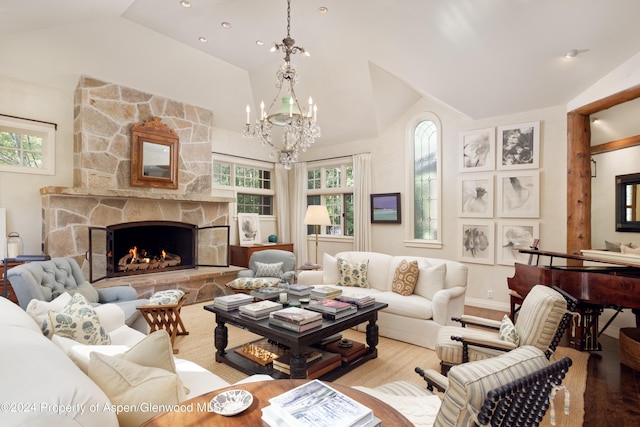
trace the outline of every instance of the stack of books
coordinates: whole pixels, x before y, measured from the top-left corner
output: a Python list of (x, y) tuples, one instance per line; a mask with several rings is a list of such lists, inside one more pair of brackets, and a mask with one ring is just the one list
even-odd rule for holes
[(308, 331), (322, 326), (322, 315), (316, 312), (296, 307), (289, 307), (284, 309), (273, 311), (269, 313), (269, 324), (275, 326), (290, 330), (299, 333)]
[(309, 302), (308, 309), (322, 313), (323, 317), (330, 320), (336, 320), (353, 314), (357, 312), (357, 306), (349, 303), (330, 299), (323, 299), (321, 300), (314, 300)]
[(342, 358), (342, 362), (347, 363), (352, 361), (358, 358), (363, 355), (368, 351), (368, 347), (364, 344), (359, 342), (348, 340), (339, 340), (327, 344), (323, 347), (327, 351), (340, 354)]
[(350, 295), (341, 295), (335, 299), (337, 300), (350, 303), (355, 305), (360, 308), (372, 305), (375, 303), (375, 299), (369, 295), (363, 294), (354, 294)]
[(239, 309), (239, 313), (240, 317), (245, 317), (254, 320), (260, 320), (268, 318), (270, 313), (274, 311), (282, 309), (283, 305), (280, 303), (268, 300), (264, 300), (240, 306)]
[(292, 295), (300, 297), (309, 297), (313, 288), (313, 286), (301, 284), (291, 284), (293, 285), (289, 285), (288, 292), (291, 296)]
[(299, 426), (330, 427), (367, 427), (381, 425), (381, 420), (374, 416), (372, 410), (353, 399), (322, 382), (317, 379), (303, 384), (289, 391), (269, 399), (270, 404), (262, 409), (262, 420), (271, 427), (278, 426), (288, 427)]
[(312, 289), (310, 296), (311, 299), (334, 299), (338, 297), (342, 294), (342, 290), (340, 288), (329, 286), (317, 286)]
[[(273, 369), (290, 375), (290, 362), (292, 355), (291, 351), (279, 356), (279, 357), (273, 361)], [(306, 359), (307, 365), (317, 360), (322, 358), (322, 354), (321, 350), (315, 349), (309, 349), (303, 354)]]
[(250, 295), (259, 300), (277, 300), (281, 291), (278, 287), (263, 287), (265, 288), (255, 289), (250, 292)]
[(248, 304), (254, 301), (254, 297), (246, 294), (238, 293), (237, 294), (233, 294), (215, 298), (213, 302), (214, 307), (221, 309), (225, 311), (232, 311), (239, 308), (240, 306)]
[[(307, 379), (316, 379), (327, 373), (332, 371), (337, 368), (341, 367), (342, 363), (342, 359), (340, 354), (317, 349), (313, 352), (305, 353), (307, 356), (307, 364), (306, 375)], [(287, 375), (291, 375), (290, 368), (291, 353), (286, 353), (273, 361), (273, 369)]]

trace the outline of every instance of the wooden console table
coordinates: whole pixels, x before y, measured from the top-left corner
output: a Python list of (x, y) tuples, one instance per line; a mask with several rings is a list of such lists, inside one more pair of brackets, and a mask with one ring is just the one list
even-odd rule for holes
[(230, 261), (231, 265), (248, 268), (251, 255), (255, 252), (264, 250), (275, 249), (293, 252), (293, 243), (278, 243), (274, 244), (243, 245), (230, 245)]
[[(288, 391), (304, 383), (306, 380), (281, 379), (279, 380), (254, 382), (234, 385), (207, 393), (184, 402), (179, 405), (186, 410), (160, 414), (143, 424), (144, 427), (177, 426), (260, 426), (265, 425), (261, 419), (262, 413), (261, 409), (269, 405), (269, 399)], [(413, 426), (411, 422), (399, 412), (384, 402), (368, 394), (353, 388), (332, 383), (330, 386), (371, 409), (376, 417), (381, 420), (383, 426)], [(233, 389), (242, 389), (251, 393), (254, 398), (250, 407), (237, 415), (226, 417), (207, 410), (210, 401), (218, 394)]]

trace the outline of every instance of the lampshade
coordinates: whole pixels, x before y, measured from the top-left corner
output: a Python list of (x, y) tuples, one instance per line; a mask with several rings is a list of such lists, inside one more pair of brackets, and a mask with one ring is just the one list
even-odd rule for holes
[(312, 205), (308, 206), (304, 220), (304, 224), (309, 225), (331, 225), (331, 221), (327, 209), (325, 205)]

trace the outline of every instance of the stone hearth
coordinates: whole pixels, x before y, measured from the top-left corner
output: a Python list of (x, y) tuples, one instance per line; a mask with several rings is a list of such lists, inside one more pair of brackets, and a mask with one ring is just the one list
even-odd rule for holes
[[(68, 256), (77, 260), (83, 271), (85, 278), (89, 279), (89, 264), (86, 258), (89, 247), (89, 227), (104, 227), (125, 222), (161, 220), (190, 223), (200, 227), (229, 224), (229, 203), (236, 201), (231, 197), (217, 197), (211, 194), (212, 111), (129, 88), (83, 76), (79, 80), (74, 99), (74, 187), (46, 187), (41, 189), (43, 228), (43, 251), (53, 257)], [(131, 127), (135, 124), (158, 116), (164, 124), (175, 131), (179, 138), (178, 189), (149, 188), (131, 186)], [(125, 281), (136, 288), (140, 296), (147, 296), (157, 290), (179, 287), (191, 291), (190, 301), (200, 300), (215, 296), (224, 284), (237, 276), (235, 268), (208, 269), (198, 268), (176, 272), (152, 273), (129, 278), (109, 279), (102, 282), (98, 286), (110, 286)], [(225, 242), (198, 242), (210, 251), (228, 250)]]

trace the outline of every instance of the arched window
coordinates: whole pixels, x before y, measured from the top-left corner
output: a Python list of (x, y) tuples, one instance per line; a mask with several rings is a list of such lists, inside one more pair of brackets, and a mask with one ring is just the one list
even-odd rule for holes
[(407, 133), (407, 154), (411, 156), (407, 163), (412, 165), (412, 172), (409, 184), (410, 188), (408, 193), (412, 200), (410, 201), (411, 231), (408, 237), (411, 242), (419, 244), (430, 243), (438, 243), (442, 240), (440, 235), (441, 225), (441, 140), (440, 123), (435, 115), (428, 113), (423, 113), (414, 118), (409, 125)]

